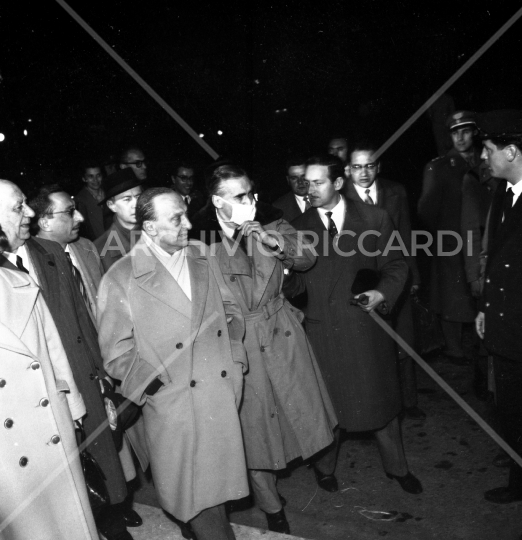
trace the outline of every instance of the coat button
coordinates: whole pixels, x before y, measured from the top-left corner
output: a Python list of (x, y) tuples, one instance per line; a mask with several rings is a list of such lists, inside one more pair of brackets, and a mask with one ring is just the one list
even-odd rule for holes
[(218, 330), (217, 335), (219, 338), (222, 334), (222, 331), (220, 330)]
[(490, 306), (490, 303), (488, 302), (486, 302), (485, 306), (488, 307)]
[(490, 278), (487, 278), (486, 281), (486, 283), (490, 283)]
[(61, 439), (60, 438), (58, 435), (55, 435), (51, 437), (51, 443), (56, 445), (57, 444), (59, 443)]
[(49, 404), (49, 400), (46, 398), (42, 398), (39, 403), (41, 407), (47, 407)]
[(4, 427), (7, 429), (11, 429), (14, 424), (14, 422), (11, 418), (7, 418), (4, 423)]
[(20, 457), (19, 463), (20, 467), (25, 467), (28, 463), (28, 458), (24, 456), (21, 459)]
[(30, 364), (31, 369), (36, 370), (40, 369), (40, 363), (35, 361)]
[(235, 276), (231, 276), (230, 279), (231, 282), (235, 282), (236, 281), (236, 277)]
[(89, 376), (90, 380), (94, 380), (95, 379), (95, 375), (91, 373), (90, 375), (89, 373)]
[(80, 336), (78, 336), (77, 339), (77, 343), (80, 343), (78, 344), (82, 343), (82, 340)]
[(221, 377), (225, 378), (227, 374), (227, 373), (224, 369), (221, 373)]
[(192, 380), (190, 383), (190, 387), (193, 387), (191, 388), (195, 387), (196, 383), (196, 381)]
[(7, 382), (3, 379), (0, 379), (0, 388), (1, 388), (5, 387), (6, 383)]
[(181, 349), (183, 348), (183, 344), (181, 343), (177, 343), (176, 345), (176, 349)]
[(291, 333), (290, 331), (286, 331), (285, 334), (286, 337), (288, 337), (292, 334)]
[(260, 350), (261, 352), (265, 352), (265, 347), (263, 346), (261, 346)]
[(275, 336), (276, 335), (277, 335), (279, 331), (279, 330), (278, 328), (274, 328), (273, 332)]

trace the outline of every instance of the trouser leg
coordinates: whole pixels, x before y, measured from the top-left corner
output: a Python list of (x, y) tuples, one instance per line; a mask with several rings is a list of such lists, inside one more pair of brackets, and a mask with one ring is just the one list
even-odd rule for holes
[(265, 512), (271, 514), (279, 512), (282, 508), (282, 506), (276, 486), (276, 476), (274, 472), (269, 470), (262, 470), (248, 469), (255, 501), (258, 507)]
[(413, 360), (410, 356), (407, 356), (399, 359), (399, 373), (403, 408), (409, 408), (414, 407), (418, 404), (417, 393), (417, 386), (416, 379), (415, 364)]
[(462, 341), (462, 322), (448, 321), (441, 318), (441, 325), (445, 340), (446, 345), (445, 352), (450, 355), (459, 357), (463, 356)]
[(314, 461), (314, 466), (321, 472), (326, 475), (333, 475), (335, 472), (337, 461), (341, 437), (341, 431), (339, 427), (334, 428), (334, 442), (328, 447), (317, 454), (317, 457)]
[(192, 529), (196, 535), (198, 540), (235, 540), (235, 536), (231, 526), (226, 515), (224, 504), (209, 508), (204, 510), (194, 518), (190, 522)]
[(408, 472), (408, 467), (403, 448), (399, 421), (397, 416), (384, 427), (374, 432), (385, 472), (398, 476), (405, 476)]
[(124, 503), (120, 503), (107, 506), (93, 510), (93, 514), (97, 528), (101, 531), (103, 535), (109, 538), (116, 536), (116, 535), (126, 531), (126, 527), (123, 514), (124, 506), (123, 508)]

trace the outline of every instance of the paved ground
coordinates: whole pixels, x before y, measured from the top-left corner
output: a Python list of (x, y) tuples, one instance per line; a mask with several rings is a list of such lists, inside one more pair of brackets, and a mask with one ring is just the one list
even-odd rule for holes
[[(495, 468), (490, 462), (499, 451), (494, 442), (423, 372), (419, 372), (419, 405), (429, 415), (425, 421), (404, 420), (403, 425), (404, 444), (411, 471), (423, 482), (424, 493), (417, 496), (404, 493), (396, 482), (385, 477), (376, 447), (371, 439), (363, 434), (345, 441), (341, 448), (337, 474), (341, 490), (333, 495), (317, 488), (312, 471), (297, 463), (279, 482), (279, 490), (288, 500), (286, 511), (293, 535), (314, 540), (376, 539), (384, 537), (388, 540), (414, 539), (419, 540), (517, 540), (522, 533), (522, 503), (500, 506), (484, 501), (482, 491), (506, 484), (508, 470)], [(488, 421), (492, 421), (491, 405), (477, 400), (471, 389), (471, 366), (454, 366), (441, 357), (435, 357), (429, 363), (464, 399)], [(246, 500), (241, 509), (231, 512), (232, 523), (255, 527), (266, 527), (264, 515)], [(136, 495), (136, 501), (157, 506), (152, 484), (141, 476), (142, 487)]]

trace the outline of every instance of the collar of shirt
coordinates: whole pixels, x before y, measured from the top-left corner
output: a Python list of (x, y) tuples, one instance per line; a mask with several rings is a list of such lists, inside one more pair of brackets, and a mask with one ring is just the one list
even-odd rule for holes
[(224, 222), (216, 211), (216, 216), (220, 226), (224, 233), (228, 238), (233, 239), (236, 230), (235, 226), (231, 225), (231, 223)]
[(302, 213), (303, 212), (305, 211), (306, 203), (303, 196), (300, 196), (294, 193), (295, 198), (298, 205)]
[(377, 205), (377, 183), (375, 180), (372, 185), (368, 188), (362, 187), (358, 185), (354, 182), (353, 184), (357, 192), (363, 201), (366, 199), (366, 190), (369, 189), (369, 195), (372, 199), (375, 205), (376, 203)]
[(22, 259), (22, 263), (36, 283), (39, 285), (38, 277), (29, 254), (25, 243), (17, 249), (15, 253), (4, 251), (3, 254), (13, 265), (17, 266), (17, 255)]
[(343, 197), (341, 194), (340, 200), (336, 206), (331, 210), (327, 210), (323, 208), (317, 208), (320, 217), (326, 229), (328, 229), (328, 218), (325, 214), (330, 211), (333, 213), (331, 217), (335, 224), (339, 232), (341, 231), (344, 223), (345, 213), (345, 202)]
[(511, 188), (513, 193), (513, 207), (521, 194), (522, 192), (522, 180), (515, 184), (513, 185), (508, 182), (507, 185), (506, 190), (506, 192), (508, 188)]

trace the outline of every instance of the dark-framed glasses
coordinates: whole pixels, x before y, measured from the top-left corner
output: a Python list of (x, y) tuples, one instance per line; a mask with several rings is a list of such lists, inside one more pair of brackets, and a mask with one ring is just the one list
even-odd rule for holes
[(307, 182), (308, 182), (305, 177), (305, 175), (300, 175), (302, 176), (287, 176), (287, 179), (292, 182), (296, 182), (301, 180)]
[(125, 162), (126, 165), (134, 165), (138, 168), (142, 168), (144, 165), (147, 166), (147, 161), (145, 160), (136, 160), (138, 161), (129, 162)]
[(379, 164), (374, 162), (375, 163), (368, 163), (363, 165), (359, 164), (350, 164), (350, 169), (354, 170), (355, 171), (360, 171), (364, 169), (371, 171), (375, 170)]
[(51, 212), (49, 215), (62, 214), (67, 214), (72, 218), (73, 218), (76, 211), (76, 207), (74, 206), (66, 210), (62, 211)]

